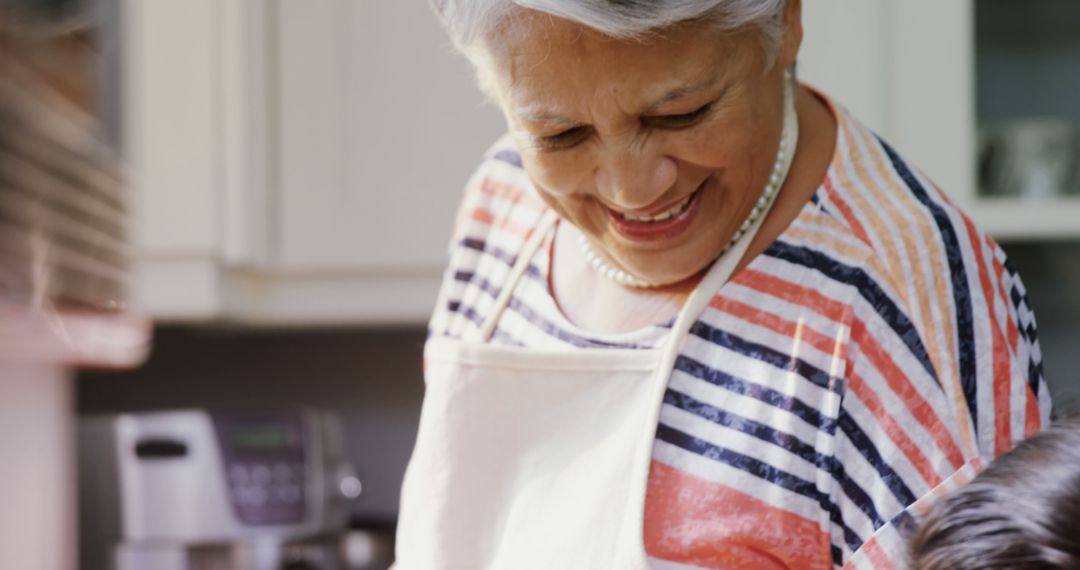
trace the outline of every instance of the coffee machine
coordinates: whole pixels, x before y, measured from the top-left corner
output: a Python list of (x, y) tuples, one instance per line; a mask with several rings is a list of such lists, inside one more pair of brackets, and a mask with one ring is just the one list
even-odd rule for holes
[(341, 570), (340, 540), (348, 522), (348, 501), (360, 494), (360, 484), (351, 466), (344, 460), (340, 423), (334, 416), (307, 409), (264, 411), (213, 411), (193, 409), (84, 418), (79, 424), (80, 560), (81, 570)]

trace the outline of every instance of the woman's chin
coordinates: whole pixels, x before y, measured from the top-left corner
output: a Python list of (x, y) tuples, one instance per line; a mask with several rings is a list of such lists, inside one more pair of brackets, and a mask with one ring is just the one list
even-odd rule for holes
[(696, 268), (692, 266), (680, 268), (674, 268), (664, 271), (648, 271), (644, 272), (640, 275), (635, 275), (653, 285), (655, 289), (662, 290), (669, 289), (674, 290), (688, 287), (692, 288), (700, 281), (710, 264), (706, 263), (703, 267)]

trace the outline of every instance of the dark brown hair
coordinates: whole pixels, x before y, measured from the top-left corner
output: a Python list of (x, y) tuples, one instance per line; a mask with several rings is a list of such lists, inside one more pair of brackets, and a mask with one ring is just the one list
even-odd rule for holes
[(994, 462), (968, 485), (947, 496), (932, 508), (910, 543), (910, 567), (915, 570), (1080, 569), (1080, 417), (1074, 417), (1031, 437)]

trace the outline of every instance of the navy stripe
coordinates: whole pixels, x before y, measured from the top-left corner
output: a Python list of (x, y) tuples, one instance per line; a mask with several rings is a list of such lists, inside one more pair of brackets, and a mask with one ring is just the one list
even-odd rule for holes
[(819, 187), (812, 196), (812, 200), (817, 207), (818, 211), (830, 217), (841, 221), (846, 224), (844, 220), (835, 213), (835, 206), (824, 191), (824, 187)]
[(510, 164), (520, 169), (523, 168), (523, 164), (520, 153), (506, 148), (495, 153), (492, 157), (495, 160)]
[(838, 384), (829, 374), (799, 358), (794, 358), (789, 354), (750, 341), (724, 330), (713, 327), (701, 321), (697, 321), (691, 326), (690, 333), (711, 343), (728, 349), (740, 354), (772, 365), (783, 370), (793, 371), (817, 386), (831, 391), (838, 392)]
[(464, 307), (460, 301), (449, 301), (447, 304), (447, 308), (450, 313), (455, 313), (463, 315), (468, 320), (473, 322), (479, 326), (483, 326), (483, 318), (471, 307), (465, 306)]
[[(506, 251), (496, 246), (487, 245), (485, 241), (479, 239), (467, 237), (461, 240), (460, 245), (465, 248), (474, 250), (486, 254), (511, 267), (515, 265), (517, 256)], [(534, 264), (530, 264), (526, 270), (526, 275), (533, 279), (543, 281), (545, 278), (539, 268)]]
[(1041, 362), (1037, 362), (1033, 357), (1029, 358), (1028, 373), (1028, 385), (1034, 395), (1038, 396), (1041, 381), (1043, 377), (1043, 368)]
[(487, 279), (476, 275), (475, 272), (459, 270), (454, 273), (453, 278), (455, 281), (476, 286), (482, 291), (494, 298), (499, 296), (501, 289), (495, 286)]
[(822, 509), (829, 514), (830, 520), (842, 529), (845, 541), (852, 550), (857, 550), (862, 543), (862, 539), (844, 523), (838, 507), (827, 494), (818, 489), (814, 483), (793, 475), (753, 458), (700, 439), (669, 426), (660, 423), (657, 429), (657, 439), (703, 457), (725, 464), (817, 502)]
[(577, 347), (586, 348), (624, 348), (639, 349), (648, 347), (633, 343), (610, 342), (587, 338), (564, 330), (542, 316), (514, 295), (508, 304), (508, 308), (520, 314), (530, 323), (543, 332), (559, 340)]
[[(567, 344), (583, 348), (648, 348), (650, 347), (634, 343), (623, 343), (602, 341), (585, 337), (566, 331), (541, 315), (517, 297), (513, 295), (508, 304), (508, 309), (519, 314), (540, 331)], [(500, 294), (501, 289), (495, 286), (486, 279), (468, 271), (457, 271), (453, 274), (455, 280), (475, 286), (485, 293), (494, 298)], [(482, 318), (471, 308), (467, 308), (469, 312), (465, 316), (476, 315), (478, 321), (470, 316), (470, 320), (482, 323)], [(451, 311), (456, 311), (457, 307), (451, 307)]]
[(1026, 327), (1023, 321), (1026, 314), (1023, 296), (1015, 285), (1010, 289), (1009, 296), (1013, 307), (1016, 312), (1016, 320), (1018, 331), (1024, 340), (1033, 344), (1034, 340), (1028, 334), (1035, 329), (1030, 321)]
[(841, 430), (862, 456), (880, 476), (882, 482), (889, 489), (900, 504), (906, 506), (915, 502), (917, 498), (900, 476), (882, 456), (871, 438), (867, 435), (853, 418), (842, 408), (838, 420), (839, 425)]
[[(447, 310), (451, 313), (461, 314), (470, 321), (477, 325), (478, 328), (483, 326), (485, 320), (472, 308), (464, 305), (459, 301), (449, 301), (447, 304)], [(497, 327), (492, 333), (492, 340), (498, 344), (520, 347), (526, 346), (507, 332)], [(444, 336), (453, 337), (448, 331), (444, 331)]]
[(752, 398), (773, 407), (793, 414), (810, 426), (830, 434), (835, 431), (835, 420), (823, 416), (817, 407), (810, 405), (795, 397), (789, 396), (773, 389), (752, 382), (737, 378), (725, 372), (710, 367), (684, 355), (679, 355), (676, 360), (674, 369), (738, 395)]
[(830, 207), (823, 202), (819, 204), (818, 208), (820, 212), (830, 217), (835, 219), (839, 219), (837, 215), (836, 216)]
[(863, 299), (874, 308), (877, 313), (904, 344), (933, 380), (940, 386), (940, 382), (917, 330), (906, 314), (900, 310), (886, 292), (882, 290), (874, 280), (861, 269), (838, 261), (821, 252), (802, 246), (798, 246), (777, 240), (766, 250), (765, 255), (815, 270), (835, 281), (847, 284), (855, 288)]
[(830, 473), (837, 482), (847, 498), (849, 503), (856, 507), (866, 515), (871, 522), (875, 531), (886, 523), (876, 509), (874, 501), (862, 487), (849, 476), (842, 463), (834, 457), (830, 461)]
[[(874, 501), (864, 489), (849, 476), (842, 463), (834, 457), (824, 456), (811, 445), (792, 435), (774, 429), (767, 425), (715, 407), (689, 395), (670, 389), (664, 395), (664, 404), (692, 413), (697, 417), (756, 438), (790, 452), (799, 458), (830, 474), (851, 503), (859, 508), (874, 525), (875, 530), (885, 524), (885, 520), (877, 511)], [(915, 494), (907, 488), (900, 476), (887, 465), (863, 434), (848, 437), (853, 440), (866, 440), (874, 456), (863, 455), (871, 463), (876, 465), (882, 480), (901, 504), (908, 505), (916, 501)]]
[(918, 529), (918, 522), (914, 516), (906, 510), (902, 510), (890, 522), (905, 539), (910, 539)]
[(1022, 305), (1022, 296), (1015, 284), (1010, 290), (1009, 295), (1013, 305), (1015, 308), (1020, 309)]
[(520, 347), (523, 348), (527, 346), (510, 335), (510, 334), (497, 326), (492, 333), (491, 339), (493, 343), (506, 346)]
[(879, 138), (878, 141), (888, 156), (897, 174), (905, 183), (914, 196), (931, 212), (945, 246), (952, 282), (952, 289), (956, 313), (958, 350), (961, 383), (972, 419), (977, 417), (977, 379), (976, 357), (980, 354), (975, 339), (972, 302), (960, 240), (945, 209), (932, 199), (912, 173), (910, 169), (889, 145)]
[(835, 544), (831, 544), (831, 551), (832, 559), (834, 566), (840, 567), (844, 564), (843, 556), (843, 552), (839, 546)]
[(710, 422), (740, 432), (788, 451), (805, 461), (821, 468), (828, 468), (829, 458), (818, 453), (813, 446), (788, 433), (782, 432), (762, 423), (718, 408), (684, 393), (669, 388), (664, 395), (664, 403), (697, 416)]
[[(664, 402), (669, 405), (688, 412), (708, 421), (745, 434), (783, 449), (824, 471), (831, 474), (838, 487), (842, 489), (850, 502), (860, 508), (873, 523), (875, 528), (879, 528), (885, 522), (877, 511), (871, 497), (854, 481), (848, 475), (842, 464), (834, 457), (821, 454), (811, 445), (790, 434), (782, 432), (759, 422), (722, 410), (682, 393), (669, 389), (665, 395)], [(914, 502), (915, 498), (911, 496), (910, 501), (901, 503), (905, 505)]]
[(1011, 260), (1006, 257), (1002, 248), (999, 245), (997, 249), (998, 256), (1002, 261), (1002, 265), (1005, 272), (1009, 277), (1018, 279), (1018, 272)]
[(1028, 344), (1033, 346), (1037, 344), (1038, 340), (1038, 333), (1034, 323), (1030, 323), (1026, 326), (1018, 326), (1018, 331), (1020, 335)]

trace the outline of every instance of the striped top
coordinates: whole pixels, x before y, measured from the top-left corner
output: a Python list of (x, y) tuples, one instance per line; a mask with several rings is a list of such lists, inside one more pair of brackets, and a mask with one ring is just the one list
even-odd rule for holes
[[(1034, 321), (1022, 283), (998, 245), (978, 229), (927, 179), (881, 140), (838, 107), (832, 107), (839, 126), (835, 153), (823, 182), (786, 232), (718, 291), (694, 324), (671, 373), (657, 428), (646, 501), (645, 546), (655, 569), (887, 568), (904, 566), (905, 534), (934, 497), (970, 479), (986, 463), (1047, 423), (1049, 409)], [(526, 239), (545, 210), (511, 144), (505, 139), (493, 147), (466, 190), (451, 246), (451, 258), (429, 334), (475, 339)], [(519, 284), (491, 339), (493, 343), (538, 348), (653, 347), (669, 332), (670, 322), (623, 334), (596, 334), (579, 328), (561, 314), (551, 294), (548, 278), (553, 235), (548, 235)]]

